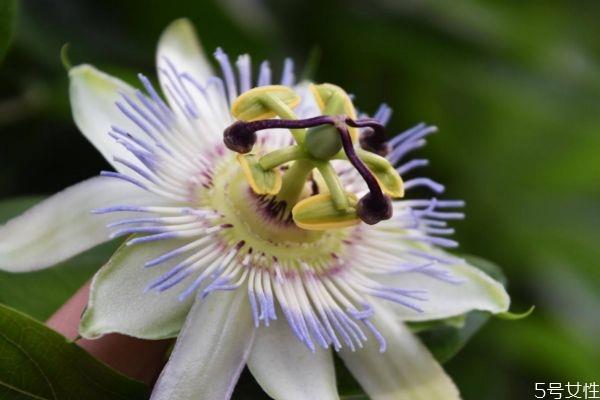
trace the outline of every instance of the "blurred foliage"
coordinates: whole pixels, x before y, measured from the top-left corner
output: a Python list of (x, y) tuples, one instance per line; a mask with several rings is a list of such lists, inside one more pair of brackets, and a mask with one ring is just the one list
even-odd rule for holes
[(0, 61), (2, 60), (10, 42), (14, 28), (15, 24), (17, 5), (16, 0), (2, 0), (0, 3)]
[(390, 128), (395, 132), (422, 120), (438, 125), (441, 131), (421, 153), (433, 161), (427, 174), (447, 184), (447, 197), (466, 199), (468, 219), (456, 225), (463, 251), (480, 255), (504, 266), (517, 312), (535, 303), (537, 312), (522, 322), (493, 321), (447, 366), (467, 399), (493, 400), (531, 396), (535, 382), (600, 381), (600, 267), (600, 184), (600, 24), (600, 1), (539, 1), (345, 0), (300, 1), (226, 0), (153, 2), (151, 7), (142, 1), (42, 0), (21, 3), (14, 41), (0, 71), (0, 130), (4, 144), (0, 148), (0, 197), (51, 192), (95, 174), (106, 165), (71, 123), (65, 74), (58, 54), (65, 41), (71, 43), (70, 58), (73, 63), (90, 62), (130, 80), (136, 72), (152, 73), (154, 45), (162, 28), (175, 17), (188, 16), (196, 25), (208, 52), (221, 45), (231, 56), (248, 50), (256, 62), (267, 56), (279, 72), (284, 55), (297, 59), (299, 74), (311, 57), (315, 80), (336, 82), (357, 95), (357, 106), (371, 112), (384, 100), (396, 110)]

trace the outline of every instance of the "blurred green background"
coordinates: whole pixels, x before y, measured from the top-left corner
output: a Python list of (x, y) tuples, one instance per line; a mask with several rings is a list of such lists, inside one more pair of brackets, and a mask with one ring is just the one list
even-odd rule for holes
[(160, 32), (171, 20), (185, 15), (194, 22), (208, 53), (221, 46), (232, 56), (249, 51), (255, 63), (267, 57), (278, 72), (286, 55), (296, 59), (299, 74), (305, 72), (318, 81), (335, 82), (355, 94), (358, 107), (371, 113), (382, 100), (394, 108), (391, 131), (400, 131), (422, 120), (439, 126), (440, 132), (420, 154), (433, 162), (427, 174), (447, 185), (447, 197), (466, 199), (468, 219), (457, 224), (461, 251), (482, 256), (501, 264), (508, 278), (516, 312), (537, 305), (534, 315), (519, 322), (491, 321), (447, 367), (467, 400), (533, 399), (534, 382), (600, 381), (600, 1), (491, 1), (457, 0), (300, 1), (226, 0), (222, 1), (172, 0), (166, 2), (128, 1), (37, 0), (20, 3), (12, 44), (0, 69), (0, 198), (53, 192), (95, 174), (107, 166), (79, 133), (71, 120), (67, 94), (68, 82), (58, 54), (64, 42), (69, 42), (71, 63), (89, 62), (131, 81), (137, 72), (153, 74), (154, 48)]

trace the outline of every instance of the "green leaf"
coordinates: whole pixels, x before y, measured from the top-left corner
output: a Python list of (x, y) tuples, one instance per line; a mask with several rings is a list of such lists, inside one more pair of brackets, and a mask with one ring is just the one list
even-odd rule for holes
[(17, 7), (16, 0), (0, 0), (0, 60), (2, 60), (9, 45), (15, 25), (15, 20)]
[[(108, 243), (92, 249), (54, 267), (36, 272), (17, 274), (0, 271), (0, 302), (26, 313), (39, 320), (45, 320), (49, 317), (93, 275), (110, 257), (116, 248), (116, 243)], [(20, 213), (40, 201), (43, 197), (27, 197), (0, 202), (0, 223)]]
[(16, 310), (0, 305), (0, 380), (0, 398), (18, 400), (32, 399), (65, 400), (69, 399), (104, 400), (131, 400), (148, 398), (148, 388), (142, 383), (129, 379), (96, 360), (75, 344), (67, 341), (64, 337)]

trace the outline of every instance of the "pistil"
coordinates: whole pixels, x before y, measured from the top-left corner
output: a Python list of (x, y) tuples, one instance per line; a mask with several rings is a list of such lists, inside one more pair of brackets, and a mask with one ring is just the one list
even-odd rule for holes
[[(252, 190), (259, 195), (269, 195), (287, 211), (291, 213), (296, 224), (306, 229), (323, 230), (355, 224), (361, 220), (370, 225), (392, 217), (391, 196), (400, 198), (403, 194), (402, 179), (384, 157), (388, 150), (383, 125), (373, 118), (356, 118), (356, 113), (350, 97), (342, 88), (331, 84), (309, 85), (309, 87), (322, 115), (299, 120), (293, 110), (302, 100), (291, 88), (280, 85), (263, 86), (244, 92), (232, 104), (231, 113), (238, 120), (224, 131), (224, 143), (230, 149), (239, 153), (237, 159)], [(261, 157), (250, 153), (256, 143), (258, 131), (283, 128), (290, 130), (297, 145), (275, 150)], [(346, 191), (331, 162), (335, 158), (349, 161), (366, 183), (370, 192), (358, 201), (354, 194)], [(317, 169), (329, 191), (303, 199), (302, 194), (313, 169)], [(282, 177), (279, 166), (292, 162)], [(354, 145), (358, 140), (362, 146), (355, 152)], [(364, 128), (359, 140), (358, 128)]]
[[(347, 158), (364, 180), (370, 192), (358, 201), (356, 212), (360, 219), (369, 224), (373, 224), (392, 217), (391, 199), (383, 193), (377, 180), (356, 153), (347, 126), (360, 127), (369, 127), (375, 132), (369, 142), (381, 150), (386, 144), (380, 141), (384, 134), (383, 128), (377, 121), (370, 119), (364, 119), (354, 120), (344, 115), (333, 116), (323, 115), (317, 117), (300, 120), (270, 119), (246, 122), (238, 121), (225, 130), (224, 137), (225, 144), (232, 150), (245, 153), (250, 152), (256, 141), (256, 132), (261, 130), (282, 128), (291, 129), (301, 129), (312, 128), (329, 125), (338, 132), (343, 150)], [(309, 142), (271, 152), (261, 158), (258, 164), (267, 171), (290, 161), (295, 161), (284, 176), (281, 190), (277, 195), (278, 200), (285, 201), (288, 208), (293, 206), (297, 201), (309, 175), (311, 170), (316, 167), (323, 177), (332, 197), (336, 209), (341, 211), (346, 210), (349, 204), (343, 188), (329, 160), (315, 160), (311, 155), (311, 150), (308, 146)], [(315, 145), (314, 140), (311, 145)]]

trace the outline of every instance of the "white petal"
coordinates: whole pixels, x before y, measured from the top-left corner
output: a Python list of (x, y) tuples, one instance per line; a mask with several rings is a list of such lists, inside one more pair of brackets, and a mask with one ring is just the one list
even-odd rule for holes
[(400, 323), (396, 323), (390, 311), (382, 307), (378, 307), (372, 321), (387, 341), (387, 349), (384, 353), (380, 353), (378, 343), (371, 339), (366, 343), (364, 348), (353, 352), (344, 349), (339, 353), (345, 364), (372, 400), (446, 400), (461, 399), (457, 388), (438, 363), (421, 342)]
[(180, 303), (177, 297), (180, 292), (176, 287), (161, 293), (153, 291), (144, 292), (149, 283), (167, 271), (181, 259), (176, 258), (165, 265), (148, 268), (144, 268), (144, 263), (184, 244), (176, 240), (170, 240), (129, 246), (123, 245), (100, 270), (93, 279), (88, 305), (81, 319), (79, 330), (81, 335), (87, 338), (95, 338), (108, 333), (116, 332), (139, 338), (154, 339), (173, 337), (179, 332), (192, 305), (192, 298)]
[(89, 65), (80, 65), (69, 70), (70, 86), (70, 100), (74, 121), (83, 134), (96, 148), (114, 168), (120, 171), (127, 171), (122, 165), (114, 162), (113, 157), (120, 157), (136, 165), (140, 165), (139, 161), (126, 149), (108, 135), (112, 125), (139, 136), (139, 128), (118, 109), (116, 101), (124, 102), (121, 93), (126, 94), (135, 100), (134, 89), (123, 81), (102, 72)]
[(123, 203), (134, 204), (149, 198), (149, 194), (131, 184), (111, 178), (96, 177), (74, 185), (41, 202), (24, 213), (0, 227), (0, 269), (15, 272), (23, 272), (41, 269), (55, 264), (108, 240), (109, 233), (105, 225), (115, 216), (107, 215), (95, 215), (91, 213), (92, 209)]
[[(189, 73), (199, 82), (203, 84), (207, 78), (213, 75), (212, 69), (203, 51), (202, 47), (192, 24), (188, 19), (183, 18), (174, 21), (166, 28), (159, 39), (156, 58), (156, 66), (165, 66), (165, 57), (177, 68), (179, 72), (185, 72)], [(158, 74), (162, 82), (164, 78), (160, 72)]]
[(254, 329), (252, 324), (251, 313), (245, 291), (237, 290), (233, 292), (213, 292), (204, 300), (196, 299), (169, 360), (155, 386), (150, 400), (198, 400), (224, 400), (230, 398), (236, 383), (246, 363), (254, 337)]
[(419, 321), (445, 318), (462, 314), (472, 310), (480, 310), (495, 313), (507, 311), (510, 304), (510, 299), (503, 285), (475, 267), (465, 264), (458, 264), (449, 266), (438, 266), (451, 272), (453, 278), (460, 279), (460, 283), (450, 283), (419, 273), (404, 273), (397, 275), (384, 277), (386, 284), (403, 289), (419, 289), (426, 290), (426, 300), (417, 304), (425, 312), (419, 313), (399, 305), (394, 305), (393, 309), (397, 318), (406, 321)]
[(340, 399), (337, 392), (334, 366), (331, 351), (318, 348), (314, 354), (294, 336), (290, 328), (283, 319), (273, 321), (269, 327), (262, 327), (257, 330), (255, 341), (248, 362), (248, 367), (255, 378), (266, 393), (276, 400), (303, 400), (307, 399), (324, 400)]

